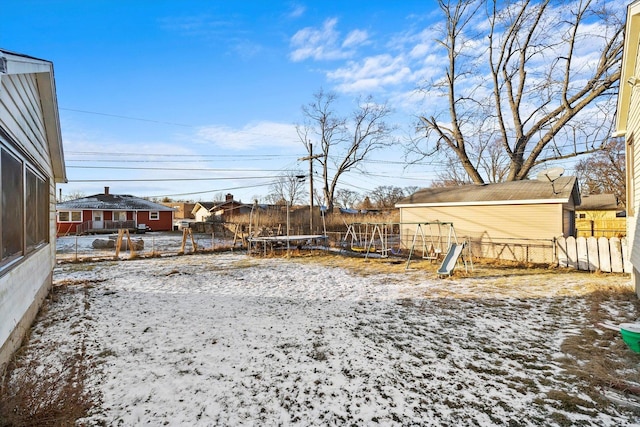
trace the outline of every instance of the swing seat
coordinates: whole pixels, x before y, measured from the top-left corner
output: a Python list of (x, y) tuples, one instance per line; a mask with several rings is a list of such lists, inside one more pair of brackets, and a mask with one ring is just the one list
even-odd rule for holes
[[(367, 247), (365, 246), (358, 246), (352, 245), (351, 248), (352, 251), (357, 252), (367, 252)], [(376, 250), (375, 246), (371, 246), (369, 249), (369, 253), (376, 252)]]

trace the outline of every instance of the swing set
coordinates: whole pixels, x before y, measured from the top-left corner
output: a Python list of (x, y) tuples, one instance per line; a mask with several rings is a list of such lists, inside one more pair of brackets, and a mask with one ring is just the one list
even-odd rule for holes
[(416, 226), (410, 248), (406, 268), (408, 268), (413, 255), (420, 252), (422, 258), (433, 262), (437, 262), (445, 256), (453, 244), (458, 244), (457, 236), (452, 222), (431, 221), (433, 222), (427, 222), (411, 223)]
[(400, 233), (401, 223), (352, 223), (347, 225), (347, 230), (342, 245), (343, 248), (347, 248), (353, 252), (364, 253), (366, 258), (371, 254), (376, 253), (382, 258), (386, 258), (392, 255), (397, 256), (402, 254)]
[[(459, 243), (454, 226), (452, 222), (430, 221), (432, 222), (398, 223), (355, 223), (347, 224), (347, 231), (341, 245), (343, 249), (362, 254), (367, 258), (372, 254), (376, 254), (381, 258), (386, 258), (390, 256), (400, 256), (408, 250), (406, 269), (408, 269), (412, 258), (419, 255), (422, 259), (444, 263), (438, 271), (439, 276), (450, 275), (461, 258), (466, 270), (471, 259), (470, 246), (469, 242)], [(409, 241), (410, 229), (406, 229), (405, 238), (402, 237), (403, 226), (411, 225), (415, 227), (413, 237)], [(405, 243), (410, 241), (410, 245)]]

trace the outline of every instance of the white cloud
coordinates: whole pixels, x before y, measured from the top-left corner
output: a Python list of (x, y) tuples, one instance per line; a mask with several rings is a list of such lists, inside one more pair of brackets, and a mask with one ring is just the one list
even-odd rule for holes
[(298, 18), (302, 16), (306, 11), (306, 7), (302, 5), (298, 4), (293, 4), (292, 3), (290, 12), (288, 13), (288, 17), (291, 18)]
[(367, 32), (360, 30), (355, 30), (349, 33), (342, 43), (340, 43), (340, 32), (335, 29), (338, 21), (336, 18), (326, 19), (321, 29), (311, 27), (307, 27), (295, 33), (291, 39), (290, 44), (293, 49), (290, 55), (291, 60), (296, 62), (311, 58), (315, 60), (328, 60), (345, 59), (353, 56), (354, 53), (353, 48), (363, 44), (367, 41), (368, 37)]
[(394, 57), (388, 54), (385, 54), (366, 58), (362, 61), (358, 62), (350, 62), (347, 66), (328, 73), (327, 78), (341, 82), (338, 86), (339, 90), (346, 92), (355, 92), (380, 90), (383, 86), (403, 84), (412, 79), (410, 68), (402, 56)]
[(197, 132), (197, 138), (203, 143), (210, 143), (220, 148), (229, 150), (238, 151), (254, 150), (259, 149), (263, 150), (276, 147), (281, 148), (293, 148), (300, 149), (301, 145), (294, 125), (290, 124), (262, 121), (248, 124), (240, 129), (236, 129), (226, 126), (216, 125), (201, 127)]
[(360, 45), (368, 41), (368, 33), (363, 30), (355, 30), (350, 32), (342, 43), (342, 47), (348, 48), (354, 46)]

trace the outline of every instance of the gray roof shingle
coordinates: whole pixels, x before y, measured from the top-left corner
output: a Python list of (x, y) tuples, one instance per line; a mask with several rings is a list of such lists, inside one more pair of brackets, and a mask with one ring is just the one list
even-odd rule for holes
[(74, 209), (107, 210), (122, 210), (155, 211), (173, 211), (174, 209), (148, 200), (128, 195), (106, 194), (98, 194), (86, 197), (63, 202), (57, 204), (57, 209)]
[(618, 204), (616, 196), (613, 194), (594, 194), (590, 195), (581, 197), (581, 204), (575, 208), (577, 210), (619, 210), (620, 208)]
[(549, 181), (533, 180), (513, 181), (479, 185), (468, 185), (449, 187), (425, 188), (399, 201), (395, 206), (401, 206), (415, 204), (451, 204), (503, 202), (556, 200), (560, 203), (568, 202), (572, 198), (576, 204), (581, 203), (577, 189), (576, 178), (568, 176), (556, 179), (553, 183)]

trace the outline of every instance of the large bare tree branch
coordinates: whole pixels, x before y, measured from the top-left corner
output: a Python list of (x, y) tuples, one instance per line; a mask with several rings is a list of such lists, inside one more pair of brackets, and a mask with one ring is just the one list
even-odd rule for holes
[[(412, 147), (417, 154), (441, 156), (446, 151), (455, 154), (465, 172), (473, 182), (480, 183), (496, 179), (515, 180), (526, 179), (533, 168), (550, 159), (565, 159), (589, 152), (607, 139), (596, 140), (598, 126), (604, 126), (612, 120), (607, 106), (613, 105), (619, 78), (624, 24), (605, 0), (570, 0), (566, 2), (523, 0), (439, 0), (445, 22), (439, 44), (446, 52), (446, 61), (441, 80), (426, 85), (422, 90), (432, 96), (435, 92), (443, 95), (447, 102), (439, 107), (440, 114), (426, 114), (419, 117), (428, 150)], [(498, 133), (503, 155), (509, 159), (508, 173), (490, 168), (503, 168), (504, 162), (495, 162), (495, 147), (489, 149)], [(484, 21), (480, 10), (481, 6), (487, 11)], [(568, 126), (584, 131), (568, 132)], [(556, 144), (563, 137), (567, 143)], [(592, 55), (597, 47), (598, 56)], [(585, 47), (592, 47), (587, 53)], [(479, 66), (484, 61), (486, 67)]]

